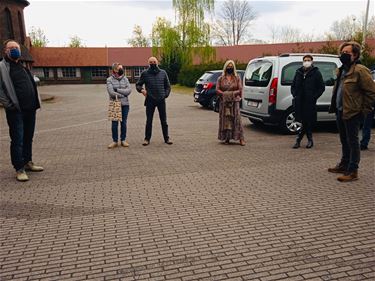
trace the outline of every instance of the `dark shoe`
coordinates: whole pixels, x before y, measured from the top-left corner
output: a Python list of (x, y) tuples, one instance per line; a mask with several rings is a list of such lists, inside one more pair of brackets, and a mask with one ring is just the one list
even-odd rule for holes
[(297, 141), (296, 142), (293, 146), (292, 148), (294, 149), (298, 149), (300, 147), (300, 143), (301, 142)]
[(368, 147), (366, 145), (362, 145), (361, 143), (360, 147), (360, 150), (368, 150)]
[(168, 140), (165, 141), (166, 144), (171, 145), (174, 143), (172, 141), (168, 139)]
[(148, 140), (143, 140), (145, 141), (141, 144), (144, 146), (146, 146), (150, 144), (150, 141)]
[(308, 140), (308, 142), (306, 146), (307, 149), (309, 149), (313, 147), (313, 141), (312, 140)]
[(346, 173), (347, 171), (346, 172), (346, 168), (345, 166), (341, 164), (337, 164), (336, 166), (332, 168), (328, 168), (328, 172), (333, 173)]
[(338, 177), (337, 180), (341, 182), (347, 182), (354, 181), (359, 179), (358, 176), (358, 171), (356, 170), (357, 171), (348, 172), (343, 175)]

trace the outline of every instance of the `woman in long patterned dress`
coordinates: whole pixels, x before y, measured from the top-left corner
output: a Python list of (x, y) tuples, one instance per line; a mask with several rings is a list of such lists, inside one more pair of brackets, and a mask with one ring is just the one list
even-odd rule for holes
[(241, 79), (237, 73), (234, 61), (228, 60), (224, 65), (223, 71), (222, 75), (218, 79), (216, 85), (216, 93), (219, 97), (220, 101), (219, 112), (219, 124), (218, 139), (228, 145), (231, 139), (238, 141), (243, 147), (245, 144), (240, 112), (240, 102), (242, 98), (242, 84)]

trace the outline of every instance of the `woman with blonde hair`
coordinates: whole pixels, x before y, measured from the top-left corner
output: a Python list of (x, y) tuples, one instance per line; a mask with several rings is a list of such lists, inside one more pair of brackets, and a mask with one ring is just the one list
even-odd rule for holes
[(240, 104), (242, 97), (242, 84), (241, 79), (237, 73), (234, 61), (228, 60), (224, 65), (222, 75), (218, 79), (216, 85), (216, 93), (220, 99), (219, 114), (219, 124), (218, 139), (228, 145), (231, 139), (238, 141), (243, 147), (245, 144), (243, 133), (243, 129), (241, 121), (240, 108)]

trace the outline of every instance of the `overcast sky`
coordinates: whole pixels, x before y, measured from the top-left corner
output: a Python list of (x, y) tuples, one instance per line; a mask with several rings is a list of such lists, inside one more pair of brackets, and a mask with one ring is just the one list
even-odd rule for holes
[[(132, 35), (133, 29), (136, 24), (142, 27), (144, 34), (149, 35), (157, 17), (164, 17), (173, 22), (175, 21), (175, 15), (172, 6), (172, 0), (167, 1), (153, 0), (145, 1), (141, 0), (103, 1), (78, 1), (74, 0), (64, 1), (54, 1), (28, 0), (31, 4), (24, 9), (26, 29), (28, 34), (32, 27), (41, 28), (49, 41), (48, 46), (67, 46), (71, 37), (76, 35), (81, 38), (87, 47), (116, 47), (127, 46), (127, 41)], [(337, 0), (293, 1), (248, 1), (257, 13), (257, 17), (250, 29), (253, 38), (267, 41), (271, 40), (270, 26), (290, 26), (300, 29), (304, 34), (324, 35), (335, 20), (340, 20), (350, 15), (360, 18), (366, 8), (367, 0), (341, 1)], [(370, 17), (375, 13), (374, 0), (370, 0)], [(215, 0), (216, 9), (220, 9), (221, 1)], [(206, 18), (213, 21), (215, 14)]]

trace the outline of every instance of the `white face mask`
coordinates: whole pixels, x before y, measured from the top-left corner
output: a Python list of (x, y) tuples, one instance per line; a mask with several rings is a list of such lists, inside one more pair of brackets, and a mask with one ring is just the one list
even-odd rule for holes
[(312, 63), (312, 61), (304, 61), (303, 64), (304, 67), (307, 68), (311, 67)]

